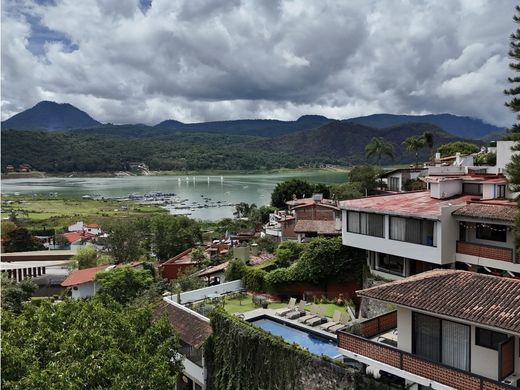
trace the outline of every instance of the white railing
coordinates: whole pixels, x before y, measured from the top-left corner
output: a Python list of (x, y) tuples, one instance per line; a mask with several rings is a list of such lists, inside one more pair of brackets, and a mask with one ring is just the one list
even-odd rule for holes
[[(180, 303), (184, 305), (185, 304), (194, 302), (199, 301), (212, 296), (212, 294), (225, 294), (234, 292), (238, 292), (243, 289), (243, 285), (241, 280), (234, 280), (234, 281), (223, 283), (218, 285), (212, 286), (190, 291), (184, 292), (180, 294)], [(178, 296), (175, 294), (169, 297), (172, 301), (177, 302)]]
[(462, 166), (434, 166), (428, 168), (428, 175), (450, 175), (465, 174), (466, 172), (466, 168), (468, 167)]

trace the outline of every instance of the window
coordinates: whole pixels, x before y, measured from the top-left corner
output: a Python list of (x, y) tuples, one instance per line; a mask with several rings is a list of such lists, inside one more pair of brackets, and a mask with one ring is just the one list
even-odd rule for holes
[(404, 276), (404, 264), (405, 262), (403, 257), (399, 257), (397, 256), (380, 253), (378, 256), (376, 270), (380, 270), (401, 276)]
[(497, 185), (497, 189), (496, 196), (498, 198), (505, 198), (506, 194), (506, 186), (504, 185)]
[(456, 368), (468, 371), (470, 358), (470, 326), (414, 312), (413, 315), (413, 353), (424, 358)]
[(395, 217), (391, 216), (390, 219), (390, 239), (431, 246), (436, 246), (434, 242), (434, 229), (435, 223), (434, 221), (409, 218)]
[(476, 228), (476, 237), (479, 239), (489, 240), (493, 241), (506, 242), (507, 240), (507, 230), (506, 226), (501, 225), (489, 224), (485, 224), (477, 223)]
[(384, 237), (384, 215), (358, 212), (348, 211), (347, 218), (347, 232), (354, 233), (379, 237)]
[(463, 183), (463, 193), (469, 195), (477, 195), (482, 196), (483, 193), (482, 188), (482, 184), (474, 183)]
[(497, 350), (500, 343), (505, 341), (509, 338), (506, 334), (482, 328), (476, 327), (476, 345), (483, 347), (492, 349)]
[(389, 190), (392, 191), (400, 191), (399, 184), (399, 178), (397, 177), (390, 177), (389, 180)]

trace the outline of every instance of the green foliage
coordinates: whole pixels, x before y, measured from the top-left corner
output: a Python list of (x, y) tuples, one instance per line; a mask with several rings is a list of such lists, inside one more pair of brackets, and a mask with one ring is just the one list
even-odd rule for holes
[[(511, 98), (505, 105), (510, 108), (510, 110), (517, 114), (516, 118), (520, 120), (520, 100), (517, 95), (520, 95), (520, 76), (517, 75), (520, 70), (520, 29), (517, 28), (515, 32), (510, 35), (510, 48), (509, 55), (513, 61), (509, 65), (511, 70), (515, 72), (515, 76), (508, 78), (509, 82), (512, 84), (511, 88), (504, 91), (505, 94)], [(520, 124), (515, 123), (510, 130), (509, 139), (513, 140), (520, 141)], [(518, 24), (520, 23), (520, 6), (516, 6), (515, 9), (516, 13), (513, 17), (513, 21)]]
[(341, 184), (334, 185), (332, 189), (334, 199), (341, 200), (353, 199), (358, 198), (364, 196), (364, 188), (362, 188), (362, 184), (358, 182), (350, 182)]
[(192, 261), (196, 262), (199, 269), (207, 265), (208, 261), (208, 259), (205, 254), (204, 250), (198, 247), (195, 247), (191, 252), (191, 257)]
[(145, 254), (145, 250), (143, 242), (146, 231), (142, 225), (137, 221), (132, 219), (127, 220), (119, 220), (105, 226), (108, 236), (106, 239), (106, 247), (110, 255), (115, 259), (117, 263), (126, 263), (138, 260), (141, 256)]
[(275, 250), (278, 244), (277, 242), (268, 236), (266, 236), (258, 239), (254, 242), (258, 245), (258, 249), (261, 251), (265, 251), (269, 253), (274, 253)]
[(244, 262), (239, 259), (235, 259), (230, 261), (225, 273), (225, 280), (227, 281), (231, 281), (235, 280), (242, 279), (244, 275), (246, 266)]
[(30, 232), (26, 228), (22, 227), (17, 227), (17, 228), (8, 232), (5, 239), (4, 248), (3, 248), (5, 252), (18, 252), (29, 251), (44, 250), (45, 248), (43, 244), (39, 240), (32, 236)]
[(7, 277), (5, 273), (1, 273), (1, 305), (2, 309), (10, 310), (16, 313), (20, 313), (23, 307), (23, 303), (29, 300), (38, 287), (31, 279), (25, 279), (18, 283)]
[(182, 270), (174, 281), (172, 281), (173, 285), (172, 291), (182, 292), (189, 291), (205, 287), (204, 281), (196, 275), (197, 270), (193, 268), (188, 268), (183, 270)]
[(269, 213), (273, 213), (277, 210), (274, 207), (270, 206), (261, 206), (260, 208), (256, 208), (254, 209), (249, 217), (250, 221), (252, 222), (253, 226), (258, 226), (266, 224), (269, 220)]
[(257, 209), (257, 208), (256, 204), (252, 203), (253, 204), (249, 204), (245, 202), (240, 202), (235, 206), (235, 210), (232, 214), (237, 218), (250, 218)]
[(265, 290), (264, 278), (267, 274), (267, 272), (261, 269), (256, 268), (252, 267), (245, 267), (243, 279), (245, 287), (250, 291), (257, 292), (261, 292)]
[(96, 267), (98, 264), (98, 256), (96, 248), (92, 245), (89, 245), (78, 249), (77, 253), (70, 259), (76, 263), (78, 269), (82, 269)]
[(7, 237), (7, 235), (15, 230), (16, 230), (17, 226), (14, 222), (8, 221), (2, 221), (1, 224), (1, 236), (2, 238)]
[(15, 315), (6, 310), (2, 314), (2, 374), (1, 381), (3, 389), (77, 389), (81, 388), (114, 389), (137, 388), (145, 389), (174, 388), (177, 377), (181, 370), (181, 364), (177, 356), (178, 342), (167, 319), (163, 317), (153, 323), (150, 309), (124, 306), (114, 303), (104, 304), (98, 299), (68, 300), (55, 304), (43, 300), (38, 306), (30, 304), (25, 306), (21, 314)]
[(383, 156), (387, 156), (393, 159), (394, 157), (394, 146), (386, 141), (383, 137), (373, 137), (370, 141), (365, 147), (365, 154), (366, 158), (375, 157), (377, 165), (379, 165), (380, 161)]
[(367, 165), (355, 166), (349, 171), (348, 180), (349, 183), (356, 183), (363, 196), (365, 194), (365, 190), (368, 195), (372, 195), (377, 193), (377, 188), (378, 184), (377, 179), (382, 172), (381, 168), (376, 166)]
[(202, 234), (200, 230), (200, 226), (198, 222), (185, 216), (165, 215), (153, 217), (151, 231), (153, 249), (157, 257), (160, 261), (164, 261), (176, 255), (202, 241)]
[(424, 190), (427, 188), (426, 183), (420, 180), (414, 179), (410, 179), (406, 181), (404, 185), (404, 189), (407, 191), (411, 191)]
[(463, 155), (471, 154), (476, 153), (481, 149), (477, 145), (469, 142), (456, 141), (442, 145), (438, 149), (439, 154), (440, 152), (441, 157), (453, 156), (457, 153), (461, 153)]
[(270, 291), (275, 291), (278, 286), (280, 286), (297, 281), (294, 275), (294, 266), (289, 268), (280, 268), (270, 271), (264, 278), (265, 287)]
[(296, 241), (284, 241), (278, 245), (278, 247), (275, 252), (276, 263), (277, 267), (281, 268), (290, 266), (293, 263), (298, 260), (300, 256), (304, 249), (304, 245)]
[(282, 209), (286, 208), (286, 202), (295, 198), (309, 197), (313, 194), (315, 190), (315, 186), (311, 184), (306, 181), (298, 179), (292, 179), (277, 184), (273, 191), (271, 195), (271, 206)]
[(475, 165), (480, 166), (495, 166), (496, 164), (496, 153), (480, 153), (475, 156), (474, 161)]
[(100, 299), (112, 299), (121, 304), (127, 304), (146, 290), (149, 289), (153, 282), (153, 278), (148, 270), (139, 269), (129, 266), (123, 266), (106, 271), (97, 273), (95, 277), (95, 281), (100, 287), (97, 293)]
[(424, 147), (426, 143), (425, 139), (421, 136), (412, 136), (405, 139), (402, 143), (402, 144), (408, 152), (411, 152), (415, 154), (415, 167), (419, 166), (418, 165), (419, 154), (419, 150), (423, 148)]

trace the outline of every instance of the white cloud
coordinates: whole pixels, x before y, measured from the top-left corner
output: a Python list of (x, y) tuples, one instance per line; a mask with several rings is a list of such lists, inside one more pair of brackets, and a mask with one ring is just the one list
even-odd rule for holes
[[(512, 18), (515, 1), (467, 0), (410, 2), (406, 0), (395, 0), (391, 6), (383, 0), (370, 0), (309, 2), (304, 0), (280, 1), (254, 1), (155, 0), (144, 14), (137, 0), (114, 1), (100, 0), (56, 0), (43, 5), (29, 1), (6, 0), (2, 8), (2, 119), (45, 99), (74, 104), (103, 122), (124, 123), (134, 122), (155, 123), (168, 118), (184, 121), (232, 119), (250, 117), (293, 119), (303, 114), (320, 114), (338, 118), (382, 112), (402, 113), (450, 112), (478, 117), (496, 124), (508, 126), (514, 117), (504, 108), (506, 80), (510, 73), (507, 64), (508, 37), (515, 27)], [(39, 24), (66, 37), (69, 42), (44, 42), (35, 25)], [(42, 43), (43, 56), (31, 53), (29, 41)]]

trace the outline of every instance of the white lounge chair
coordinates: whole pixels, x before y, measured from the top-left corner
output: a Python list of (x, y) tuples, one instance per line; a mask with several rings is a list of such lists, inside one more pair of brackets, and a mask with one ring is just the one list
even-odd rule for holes
[(340, 324), (335, 325), (328, 328), (327, 331), (330, 332), (334, 333), (338, 330), (342, 328), (346, 325), (347, 325), (350, 319), (349, 313), (345, 312), (340, 313), (342, 314), (340, 321)]
[(296, 298), (290, 298), (287, 308), (282, 308), (275, 311), (275, 314), (280, 316), (284, 316), (288, 313), (294, 310), (296, 306)]
[(329, 327), (340, 324), (340, 321), (342, 312), (338, 310), (335, 310), (332, 319), (333, 320), (320, 325), (320, 328), (324, 330), (327, 330)]
[(294, 310), (286, 314), (285, 317), (289, 319), (295, 319), (300, 317), (305, 314), (305, 309), (306, 301), (301, 299), (297, 306)]
[(305, 315), (299, 318), (298, 319), (299, 322), (304, 323), (309, 320), (315, 317), (317, 317), (318, 313), (318, 308), (320, 308), (316, 305), (312, 305), (308, 313)]
[(322, 323), (322, 322), (326, 321), (325, 312), (324, 308), (320, 306), (318, 306), (316, 312), (316, 317), (314, 317), (306, 321), (306, 325), (307, 324), (313, 327), (317, 325)]

